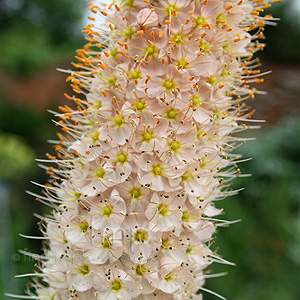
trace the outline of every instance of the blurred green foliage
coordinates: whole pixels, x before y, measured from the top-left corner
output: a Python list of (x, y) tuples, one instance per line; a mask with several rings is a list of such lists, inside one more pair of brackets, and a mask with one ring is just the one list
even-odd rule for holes
[(48, 147), (46, 140), (48, 138), (54, 133), (55, 129), (52, 125), (50, 119), (50, 115), (45, 112), (42, 113), (34, 108), (28, 105), (19, 106), (4, 98), (1, 99), (0, 106), (0, 129), (4, 132), (6, 132), (21, 136), (27, 142), (28, 146), (29, 144), (35, 148), (41, 146), (41, 143)]
[[(43, 170), (37, 167), (34, 158), (45, 158), (45, 152), (52, 152), (46, 139), (54, 139), (56, 128), (50, 120), (50, 115), (45, 113), (38, 112), (34, 108), (27, 106), (18, 106), (7, 100), (3, 99), (0, 103), (0, 168), (1, 172), (0, 177), (0, 192), (3, 185), (9, 195), (0, 193), (0, 205), (7, 200), (7, 206), (8, 214), (4, 211), (0, 209), (0, 225), (1, 223), (1, 218), (6, 217), (4, 232), (1, 228), (0, 243), (0, 299), (10, 299), (4, 296), (4, 292), (23, 294), (29, 278), (13, 279), (14, 274), (21, 274), (31, 272), (34, 268), (35, 263), (31, 258), (23, 256), (18, 253), (18, 249), (25, 249), (37, 253), (41, 252), (41, 241), (21, 238), (18, 233), (38, 236), (40, 233), (36, 224), (39, 220), (33, 217), (33, 213), (37, 213), (42, 214), (48, 211), (47, 207), (37, 203), (33, 197), (24, 192), (28, 190), (39, 194), (41, 189), (30, 183), (30, 180), (42, 184), (48, 181), (48, 177)], [(5, 280), (9, 277), (9, 281)]]
[(4, 0), (0, 2), (0, 38), (1, 42), (0, 53), (0, 67), (7, 73), (22, 76), (32, 75), (43, 67), (58, 60), (71, 59), (71, 55), (79, 44), (82, 44), (82, 35), (80, 34), (82, 25), (82, 14), (85, 1), (62, 0)]
[(19, 136), (12, 135), (8, 134), (4, 134), (0, 133), (0, 146), (1, 144), (0, 153), (0, 169), (1, 171), (0, 176), (0, 180), (8, 180), (22, 176), (24, 176), (24, 172), (30, 168), (33, 164), (35, 156), (34, 152), (31, 147), (27, 146), (22, 140)]
[[(229, 260), (237, 264), (237, 267), (213, 265), (212, 269), (216, 272), (228, 271), (229, 275), (221, 278), (208, 280), (208, 285), (212, 290), (217, 291), (231, 300), (250, 300), (254, 299), (291, 300), (300, 299), (300, 287), (299, 283), (300, 269), (300, 187), (299, 180), (300, 158), (300, 119), (286, 118), (274, 126), (263, 131), (258, 136), (256, 141), (248, 142), (236, 151), (246, 157), (253, 157), (251, 161), (239, 165), (243, 174), (251, 174), (253, 176), (236, 180), (234, 184), (234, 188), (246, 187), (246, 189), (236, 196), (229, 197), (217, 206), (224, 207), (226, 220), (242, 219), (241, 223), (233, 225), (229, 228), (220, 228), (217, 235), (216, 244), (220, 249), (219, 253)], [(216, 299), (209, 296), (205, 299)]]
[(261, 42), (267, 42), (267, 47), (259, 55), (263, 57), (262, 61), (272, 61), (294, 63), (300, 63), (300, 55), (299, 51), (300, 45), (300, 18), (299, 20), (300, 7), (299, 0), (283, 0), (282, 2), (272, 6), (271, 8), (265, 11), (265, 14), (272, 14), (277, 20), (277, 25), (273, 26), (266, 26), (265, 30), (266, 40)]

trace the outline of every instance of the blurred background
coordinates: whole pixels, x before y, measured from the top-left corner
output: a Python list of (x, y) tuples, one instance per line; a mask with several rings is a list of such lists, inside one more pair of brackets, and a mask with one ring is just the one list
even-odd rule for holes
[[(261, 129), (247, 132), (247, 136), (257, 136), (256, 141), (247, 142), (236, 151), (254, 159), (240, 165), (241, 173), (251, 173), (252, 177), (235, 179), (234, 188), (246, 187), (244, 191), (217, 204), (218, 208), (225, 207), (225, 218), (229, 220), (243, 219), (240, 223), (218, 230), (215, 247), (223, 257), (236, 263), (236, 267), (215, 264), (210, 267), (215, 272), (228, 272), (227, 276), (208, 280), (206, 287), (232, 300), (262, 299), (267, 300), (300, 300), (300, 114), (300, 18), (300, 0), (285, 0), (266, 12), (281, 19), (277, 27), (266, 27), (267, 47), (259, 56), (263, 62), (262, 71), (273, 71), (258, 88), (268, 91), (267, 95), (247, 102), (256, 110), (255, 118), (267, 120)], [(37, 219), (33, 216), (34, 212), (41, 214), (49, 210), (24, 192), (28, 190), (39, 193), (40, 189), (29, 182), (45, 183), (48, 177), (36, 164), (34, 158), (44, 158), (46, 152), (53, 152), (47, 140), (55, 138), (56, 129), (47, 110), (66, 103), (62, 93), (70, 91), (64, 74), (57, 72), (56, 68), (70, 68), (76, 49), (85, 45), (81, 30), (86, 21), (85, 0), (1, 0), (0, 5), (0, 180), (0, 300), (10, 298), (3, 296), (5, 292), (23, 294), (28, 278), (13, 279), (14, 274), (30, 273), (34, 268), (34, 261), (20, 254), (19, 249), (40, 253), (41, 241), (24, 239), (17, 234), (39, 235)], [(205, 292), (204, 299), (209, 300), (218, 299)]]

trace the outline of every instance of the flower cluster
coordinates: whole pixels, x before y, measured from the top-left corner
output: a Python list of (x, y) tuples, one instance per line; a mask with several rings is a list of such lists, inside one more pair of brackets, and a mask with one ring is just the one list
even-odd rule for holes
[(56, 156), (48, 155), (49, 161), (55, 165), (46, 168), (51, 178), (39, 200), (50, 204), (54, 209), (52, 216), (42, 217), (41, 224), (47, 244), (37, 274), (48, 287), (36, 280), (33, 284), (37, 294), (30, 293), (34, 299), (126, 300), (133, 299), (203, 299), (198, 292), (209, 275), (205, 270), (213, 261), (227, 262), (210, 249), (216, 228), (228, 222), (213, 218), (223, 212), (213, 204), (236, 191), (231, 190), (231, 180), (240, 173), (236, 164), (241, 158), (230, 151), (244, 141), (231, 135), (250, 126), (245, 124), (253, 112), (243, 101), (259, 92), (250, 86), (263, 80), (257, 77), (259, 62), (251, 57), (265, 46), (256, 40), (264, 38), (264, 25), (272, 22), (272, 16), (258, 16), (269, 4), (262, 0), (118, 0), (107, 6), (89, 0), (92, 24), (85, 26), (87, 45), (77, 51), (77, 63), (72, 64), (78, 71), (70, 71), (69, 79), (75, 96), (65, 96), (78, 107), (61, 106), (57, 124), (64, 133), (58, 133), (59, 141), (55, 142)]

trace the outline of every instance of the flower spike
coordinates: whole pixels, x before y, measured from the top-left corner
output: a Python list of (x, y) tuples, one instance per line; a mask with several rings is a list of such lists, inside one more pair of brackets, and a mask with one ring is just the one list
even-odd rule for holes
[(75, 71), (66, 71), (75, 95), (64, 95), (75, 107), (61, 106), (55, 116), (60, 119), (54, 123), (62, 130), (58, 134), (59, 140), (53, 142), (56, 155), (47, 154), (48, 160), (39, 161), (50, 176), (50, 183), (41, 186), (44, 190), (42, 196), (30, 193), (54, 209), (50, 216), (41, 217), (40, 226), (46, 245), (43, 258), (38, 260), (38, 271), (30, 289), (24, 299), (139, 300), (177, 300), (202, 299), (201, 291), (209, 292), (221, 298), (225, 298), (204, 288), (205, 278), (215, 277), (205, 270), (213, 262), (232, 264), (212, 251), (213, 236), (218, 226), (227, 226), (238, 221), (227, 221), (214, 218), (224, 211), (215, 207), (215, 202), (238, 192), (231, 189), (231, 180), (241, 175), (236, 163), (242, 161), (240, 156), (231, 152), (244, 140), (232, 134), (250, 128), (248, 122), (254, 111), (243, 102), (262, 92), (251, 86), (262, 81), (259, 69), (260, 62), (252, 56), (266, 46), (260, 40), (264, 39), (264, 25), (274, 23), (272, 16), (259, 14), (270, 5), (266, 0), (116, 0), (107, 5), (90, 0), (87, 5), (92, 23), (84, 27), (87, 44), (76, 52)]

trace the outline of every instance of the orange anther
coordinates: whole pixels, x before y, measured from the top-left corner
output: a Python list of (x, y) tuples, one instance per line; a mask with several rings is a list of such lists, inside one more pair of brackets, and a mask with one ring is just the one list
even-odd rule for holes
[(69, 100), (71, 100), (71, 98), (68, 94), (64, 93), (64, 96)]
[(260, 79), (256, 78), (254, 79), (256, 83), (260, 83), (264, 82), (264, 79)]
[(65, 107), (61, 106), (57, 107), (63, 112), (66, 112), (67, 111)]
[(101, 67), (104, 71), (105, 69), (105, 67), (100, 61), (98, 65), (100, 66), (100, 69)]

